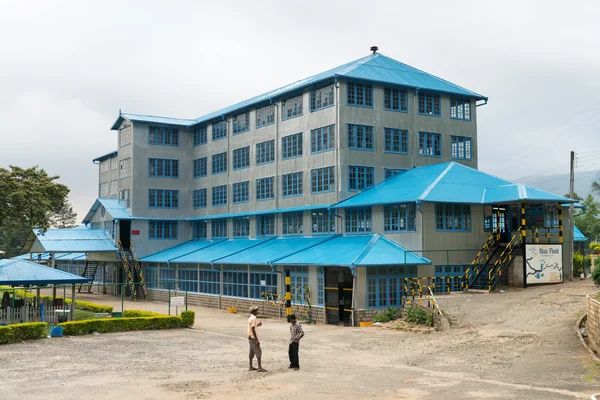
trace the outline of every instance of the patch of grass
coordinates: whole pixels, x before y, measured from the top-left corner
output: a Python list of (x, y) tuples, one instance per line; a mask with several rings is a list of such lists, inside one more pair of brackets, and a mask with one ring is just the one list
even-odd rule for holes
[(93, 319), (94, 317), (95, 312), (86, 310), (75, 309), (75, 315), (74, 319), (76, 320)]

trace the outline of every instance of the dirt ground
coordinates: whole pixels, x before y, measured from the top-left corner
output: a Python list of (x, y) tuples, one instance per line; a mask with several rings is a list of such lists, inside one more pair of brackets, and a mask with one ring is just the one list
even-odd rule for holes
[[(55, 400), (86, 399), (279, 399), (290, 397), (313, 399), (375, 398), (380, 399), (552, 399), (589, 398), (592, 393), (600, 393), (600, 369), (581, 345), (575, 331), (576, 321), (585, 311), (585, 294), (594, 291), (591, 282), (576, 282), (490, 294), (459, 294), (440, 297), (440, 304), (452, 318), (452, 328), (449, 332), (415, 333), (376, 328), (348, 328), (319, 325), (303, 325), (306, 335), (300, 346), (300, 372), (288, 370), (287, 352), (288, 326), (284, 321), (265, 319), (259, 333), (263, 349), (263, 363), (268, 373), (247, 372), (246, 315), (198, 307), (194, 329), (106, 334), (43, 340), (0, 346), (0, 399), (40, 399)], [(125, 303), (128, 309), (144, 309), (166, 312), (168, 307), (163, 303)], [(90, 295), (79, 298), (115, 305), (115, 310), (120, 310), (121, 302), (107, 296)]]

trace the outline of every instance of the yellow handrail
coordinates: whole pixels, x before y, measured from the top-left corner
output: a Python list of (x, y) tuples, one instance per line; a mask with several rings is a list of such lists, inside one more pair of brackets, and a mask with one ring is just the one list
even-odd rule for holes
[[(512, 236), (510, 241), (506, 247), (502, 252), (499, 257), (495, 262), (493, 266), (488, 273), (488, 291), (492, 292), (492, 283), (496, 276), (501, 276), (502, 272), (502, 268), (506, 260), (511, 261), (513, 248), (521, 241), (521, 235), (522, 227), (520, 227)], [(508, 253), (505, 258), (505, 256), (508, 251)]]
[(126, 270), (128, 279), (132, 293), (132, 296), (134, 301), (136, 300), (136, 296), (134, 282), (130, 269), (128, 266), (128, 262), (126, 257), (124, 253), (124, 249), (121, 242), (120, 237), (118, 240), (118, 247), (119, 251), (122, 261), (124, 269)]
[[(464, 275), (466, 288), (468, 289), (471, 272), (473, 272), (476, 277), (479, 273), (479, 267), (482, 262), (489, 260), (489, 252), (492, 246), (496, 244), (500, 237), (500, 227), (496, 227), (492, 232), (484, 244), (481, 249), (477, 254), (475, 258), (471, 263), (471, 264), (466, 270)], [(485, 261), (482, 256), (482, 255), (485, 255)], [(473, 271), (470, 271), (472, 267)]]

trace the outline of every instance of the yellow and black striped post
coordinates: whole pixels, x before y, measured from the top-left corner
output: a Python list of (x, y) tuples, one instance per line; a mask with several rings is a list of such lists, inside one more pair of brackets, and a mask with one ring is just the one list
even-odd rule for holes
[[(562, 205), (560, 204), (558, 204), (558, 215), (559, 235), (559, 243), (562, 244), (563, 242), (563, 226), (562, 209)], [(571, 223), (573, 223), (572, 220)]]
[(525, 243), (526, 241), (526, 236), (527, 232), (526, 228), (526, 218), (525, 207), (525, 203), (521, 203), (521, 232), (522, 242)]
[(539, 229), (537, 226), (535, 229), (535, 242), (536, 244), (539, 243)]
[(286, 288), (285, 300), (286, 316), (289, 320), (289, 318), (292, 314), (291, 301), (291, 283), (290, 270), (286, 270), (285, 273), (285, 290)]

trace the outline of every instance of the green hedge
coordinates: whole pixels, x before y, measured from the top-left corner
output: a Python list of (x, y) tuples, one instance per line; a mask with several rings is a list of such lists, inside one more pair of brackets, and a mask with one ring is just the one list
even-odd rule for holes
[(189, 328), (193, 327), (195, 320), (195, 312), (190, 310), (188, 311), (183, 311), (181, 314), (182, 321), (184, 326)]
[(47, 323), (36, 322), (34, 323), (27, 323), (4, 326), (0, 326), (0, 344), (5, 344), (19, 342), (31, 339), (39, 339), (45, 336), (45, 331), (47, 327)]
[[(113, 307), (84, 301), (76, 300), (75, 303), (75, 308), (78, 309), (91, 311), (97, 313), (110, 313), (113, 311)], [(30, 298), (37, 297), (33, 293), (19, 289), (14, 291), (15, 294), (23, 298)], [(13, 289), (6, 287), (0, 287), (0, 292), (6, 291), (11, 294), (13, 293)], [(53, 296), (41, 296), (42, 299), (48, 299), (52, 300)], [(66, 304), (71, 304), (72, 300), (67, 298), (65, 301)], [(62, 299), (62, 297), (56, 297), (56, 299)]]
[(95, 332), (102, 333), (141, 330), (150, 330), (180, 328), (186, 327), (181, 317), (175, 316), (153, 316), (149, 317), (119, 318), (72, 321), (59, 324), (63, 329), (63, 334), (69, 336), (83, 335)]
[(140, 317), (166, 316), (162, 314), (156, 312), (140, 310), (124, 310), (123, 313), (123, 317), (127, 318)]

